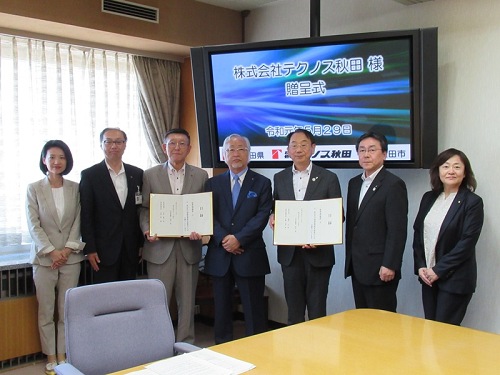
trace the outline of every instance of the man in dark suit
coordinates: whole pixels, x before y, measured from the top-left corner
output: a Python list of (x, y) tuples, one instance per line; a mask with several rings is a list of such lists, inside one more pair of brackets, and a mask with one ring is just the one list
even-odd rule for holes
[(363, 135), (358, 139), (356, 147), (359, 157), (359, 162), (364, 171), (361, 175), (354, 177), (349, 181), (347, 203), (346, 238), (346, 254), (345, 277), (351, 276), (356, 308), (373, 308), (396, 312), (397, 303), (396, 292), (401, 275), (401, 268), (407, 233), (407, 225), (408, 203), (406, 186), (403, 180), (387, 171), (383, 165), (387, 155), (387, 141), (384, 135), (371, 132)]
[[(326, 302), (331, 271), (335, 261), (333, 245), (317, 246), (306, 244), (300, 246), (278, 246), (278, 261), (282, 267), (284, 282), (285, 297), (288, 305), (288, 324), (295, 324), (305, 321), (305, 313), (307, 309), (309, 319), (315, 319), (326, 315)], [(340, 185), (336, 174), (313, 164), (310, 159), (314, 153), (316, 145), (313, 135), (308, 130), (299, 129), (288, 135), (288, 153), (293, 161), (293, 165), (276, 174), (274, 178), (274, 200), (315, 200), (341, 197)], [(270, 219), (270, 225), (274, 230), (274, 215)]]
[(269, 179), (247, 168), (250, 158), (250, 144), (247, 138), (234, 134), (226, 138), (223, 145), (225, 160), (230, 170), (207, 181), (206, 190), (213, 192), (214, 226), (214, 234), (210, 240), (205, 261), (205, 272), (213, 277), (213, 283), (215, 306), (215, 320), (214, 324), (216, 345), (233, 339), (232, 319), (234, 288), (236, 282), (241, 298), (245, 319), (245, 331), (247, 336), (263, 332), (266, 326), (266, 314), (264, 302), (265, 276), (270, 270), (265, 244), (262, 237), (262, 233), (267, 223), (272, 206), (271, 184)]
[(195, 296), (199, 271), (199, 263), (202, 258), (202, 236), (198, 233), (192, 232), (189, 238), (158, 238), (155, 233), (150, 233), (150, 194), (193, 194), (203, 192), (205, 183), (208, 178), (208, 173), (200, 168), (189, 165), (185, 161), (191, 149), (189, 133), (185, 130), (176, 128), (168, 131), (164, 137), (163, 150), (168, 158), (167, 162), (153, 167), (145, 171), (143, 190), (144, 197), (140, 217), (141, 228), (148, 241), (144, 243), (143, 257), (148, 263), (148, 277), (161, 280), (166, 287), (168, 302), (169, 303), (174, 290), (178, 309), (177, 341), (187, 342), (193, 344), (195, 339), (194, 321)]
[(139, 225), (138, 208), (142, 202), (141, 194), (143, 171), (136, 167), (122, 162), (122, 157), (126, 147), (127, 137), (124, 131), (117, 128), (105, 128), (100, 135), (100, 141), (105, 157), (102, 162), (82, 171), (80, 185), (81, 207), (81, 230), (82, 238), (86, 245), (84, 251), (94, 271), (93, 276), (94, 283), (99, 283), (122, 280), (135, 279), (136, 275), (140, 249), (143, 243), (143, 238)]

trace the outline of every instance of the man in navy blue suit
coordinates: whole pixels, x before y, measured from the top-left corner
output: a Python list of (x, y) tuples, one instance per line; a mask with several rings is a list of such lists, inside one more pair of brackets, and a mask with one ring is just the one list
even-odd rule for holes
[(263, 332), (266, 326), (266, 321), (264, 301), (265, 275), (271, 272), (262, 233), (267, 223), (272, 206), (272, 198), (271, 183), (269, 179), (249, 169), (248, 164), (250, 160), (250, 144), (248, 138), (234, 134), (226, 138), (223, 145), (225, 160), (230, 170), (208, 180), (204, 190), (213, 192), (214, 234), (210, 240), (205, 261), (205, 272), (213, 277), (213, 283), (215, 307), (215, 344), (233, 340), (232, 313), (235, 282), (241, 297), (245, 318), (245, 330), (247, 336)]

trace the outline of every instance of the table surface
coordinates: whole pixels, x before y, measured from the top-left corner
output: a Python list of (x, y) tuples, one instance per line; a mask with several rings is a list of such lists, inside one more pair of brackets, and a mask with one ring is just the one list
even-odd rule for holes
[[(209, 349), (255, 364), (256, 368), (247, 373), (251, 375), (268, 374), (386, 374), (420, 374), (424, 372), (431, 372), (435, 374), (485, 374), (498, 373), (500, 369), (500, 335), (436, 322), (384, 311), (365, 309), (347, 311), (288, 327), (214, 346)], [(143, 368), (140, 366), (129, 371)]]

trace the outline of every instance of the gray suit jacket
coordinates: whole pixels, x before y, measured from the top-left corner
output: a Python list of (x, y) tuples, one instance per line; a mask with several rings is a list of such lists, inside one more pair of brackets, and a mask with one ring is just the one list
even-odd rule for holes
[[(336, 174), (313, 164), (304, 200), (315, 200), (341, 197), (341, 191), (339, 182)], [(274, 176), (274, 200), (295, 200), (293, 182), (292, 167), (288, 167)], [(333, 245), (326, 245), (324, 246), (319, 246), (315, 249), (303, 249), (302, 253), (310, 262), (314, 267), (321, 267), (332, 266), (335, 262)], [(278, 262), (283, 265), (288, 266), (292, 261), (295, 250), (295, 246), (278, 246)]]
[[(150, 229), (150, 215), (149, 211), (150, 197), (150, 193), (163, 194), (172, 194), (168, 173), (169, 173), (167, 162), (151, 168), (144, 172), (143, 181), (143, 202), (140, 214), (140, 225), (143, 233)], [(146, 240), (143, 249), (143, 257), (146, 261), (158, 264), (163, 264), (171, 254), (175, 238), (160, 238), (159, 241), (152, 243)], [(191, 194), (204, 192), (204, 185), (208, 178), (207, 172), (199, 168), (186, 164), (186, 168), (183, 187), (182, 194)], [(190, 264), (198, 263), (202, 259), (201, 241), (192, 241), (188, 238), (184, 238), (180, 240), (181, 251), (186, 261)]]
[(80, 239), (80, 199), (78, 183), (64, 179), (63, 187), (64, 201), (64, 212), (62, 220), (59, 220), (48, 177), (28, 185), (26, 203), (26, 212), (28, 227), (32, 240), (30, 255), (30, 262), (37, 265), (48, 266), (52, 266), (52, 259), (48, 255), (53, 249), (61, 250), (67, 247), (75, 248), (67, 260), (67, 264), (72, 264), (77, 263), (83, 260), (84, 256), (82, 251), (85, 245)]

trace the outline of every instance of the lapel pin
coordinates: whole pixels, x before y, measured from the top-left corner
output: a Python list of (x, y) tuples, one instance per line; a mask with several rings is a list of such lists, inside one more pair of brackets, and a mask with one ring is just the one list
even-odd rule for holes
[(317, 180), (318, 179), (320, 178), (318, 177), (313, 177), (312, 180), (313, 182)]
[(378, 186), (375, 186), (373, 189), (374, 193), (375, 192)]

